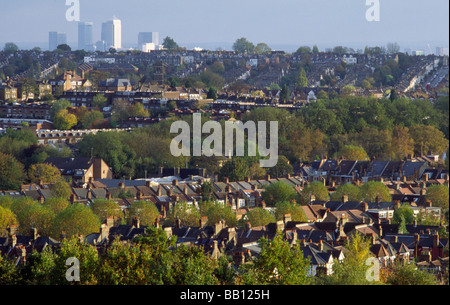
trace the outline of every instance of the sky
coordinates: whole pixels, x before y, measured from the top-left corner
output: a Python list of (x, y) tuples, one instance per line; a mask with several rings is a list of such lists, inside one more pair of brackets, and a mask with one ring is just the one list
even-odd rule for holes
[[(403, 49), (410, 48), (427, 50), (428, 46), (434, 51), (437, 46), (449, 47), (449, 0), (368, 0), (369, 6), (365, 0), (78, 0), (80, 4), (80, 21), (94, 22), (94, 42), (100, 40), (101, 23), (116, 17), (122, 20), (122, 41), (125, 46), (137, 44), (138, 32), (159, 32), (160, 40), (167, 36), (172, 37), (179, 45), (191, 48), (195, 46), (212, 49), (220, 47), (228, 50), (236, 39), (243, 37), (254, 43), (265, 42), (274, 49), (290, 51), (294, 48), (305, 45), (311, 46), (315, 44), (321, 49), (341, 45), (362, 49), (366, 46), (378, 46), (385, 45), (389, 42), (397, 42)], [(65, 0), (0, 0), (0, 48), (4, 42), (14, 42), (21, 47), (48, 46), (48, 31), (66, 32), (69, 44), (77, 46), (77, 22), (66, 20), (66, 11), (70, 9)], [(369, 22), (366, 18), (366, 11), (373, 7), (370, 2), (380, 2), (379, 21)]]

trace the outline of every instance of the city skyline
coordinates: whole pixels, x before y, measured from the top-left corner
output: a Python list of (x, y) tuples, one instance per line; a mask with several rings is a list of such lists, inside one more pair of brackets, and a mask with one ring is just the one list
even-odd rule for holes
[[(161, 40), (168, 35), (182, 46), (190, 48), (196, 46), (213, 49), (220, 47), (230, 49), (234, 41), (242, 36), (255, 43), (264, 42), (274, 49), (283, 49), (290, 51), (297, 46), (317, 44), (321, 49), (338, 45), (362, 49), (366, 46), (385, 45), (390, 42), (396, 42), (403, 48), (422, 49), (435, 51), (437, 47), (448, 47), (448, 13), (449, 2), (442, 0), (432, 0), (425, 4), (421, 1), (380, 1), (380, 22), (370, 22), (366, 20), (366, 12), (370, 7), (362, 0), (346, 0), (336, 1), (326, 0), (314, 2), (301, 0), (263, 0), (259, 1), (251, 0), (242, 1), (230, 0), (225, 3), (202, 0), (188, 2), (179, 0), (163, 1), (149, 1), (135, 0), (127, 2), (99, 0), (95, 2), (80, 0), (80, 22), (93, 22), (93, 43), (101, 40), (102, 23), (114, 16), (122, 21), (122, 43), (125, 48), (137, 47), (138, 32), (159, 32)], [(67, 33), (67, 43), (76, 48), (78, 44), (78, 22), (70, 22), (66, 20), (66, 12), (69, 8), (64, 1), (48, 0), (33, 1), (27, 0), (18, 0), (11, 3), (1, 3), (0, 18), (10, 25), (11, 30), (0, 35), (0, 43), (15, 42), (20, 46), (32, 48), (34, 44), (47, 45), (48, 32), (54, 31)], [(18, 18), (19, 14), (29, 22), (25, 24)], [(33, 28), (25, 26), (32, 23), (41, 25)]]

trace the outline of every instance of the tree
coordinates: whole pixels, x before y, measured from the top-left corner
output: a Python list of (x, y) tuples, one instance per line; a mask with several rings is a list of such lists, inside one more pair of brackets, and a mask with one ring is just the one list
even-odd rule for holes
[(178, 44), (170, 37), (169, 36), (165, 37), (162, 44), (165, 49), (170, 50), (175, 50), (179, 49), (179, 48)]
[(295, 53), (296, 54), (308, 54), (312, 52), (311, 48), (308, 46), (303, 46), (299, 47)]
[(300, 72), (296, 80), (296, 87), (303, 87), (303, 88), (308, 86), (308, 80), (305, 69), (302, 66), (300, 69)]
[(85, 236), (93, 232), (97, 232), (99, 227), (100, 223), (98, 216), (93, 213), (92, 209), (82, 204), (75, 203), (70, 205), (63, 211), (55, 217), (53, 228), (53, 238), (59, 239), (62, 232), (66, 232), (67, 238), (75, 237), (79, 235), (83, 235)]
[(0, 190), (18, 190), (23, 183), (25, 178), (24, 166), (16, 158), (11, 155), (0, 152)]
[(345, 245), (346, 251), (345, 259), (341, 263), (335, 260), (332, 267), (333, 271), (333, 275), (324, 275), (319, 278), (319, 283), (326, 285), (366, 285), (371, 284), (366, 277), (366, 274), (370, 266), (365, 265), (368, 258), (372, 257), (370, 250), (370, 243), (361, 233), (356, 233), (350, 237), (350, 241)]
[(43, 204), (45, 206), (51, 210), (52, 210), (55, 215), (57, 215), (67, 208), (69, 206), (69, 202), (66, 198), (54, 197), (49, 197), (51, 198), (47, 198)]
[(339, 154), (341, 156), (345, 159), (347, 160), (358, 161), (365, 161), (369, 160), (369, 158), (366, 152), (363, 147), (352, 145), (345, 145), (341, 150)]
[(265, 186), (263, 193), (262, 191), (262, 196), (267, 206), (274, 207), (277, 203), (282, 202), (289, 202), (296, 199), (297, 195), (296, 191), (289, 185), (281, 181), (276, 181), (278, 182), (271, 183)]
[(242, 53), (254, 53), (255, 49), (255, 48), (254, 44), (247, 40), (247, 39), (243, 37), (236, 40), (232, 47), (235, 52)]
[(103, 94), (99, 93), (100, 94), (95, 95), (93, 99), (93, 106), (98, 108), (101, 109), (102, 109), (107, 106), (107, 102), (108, 100)]
[(410, 128), (410, 134), (415, 144), (415, 152), (422, 155), (427, 154), (429, 151), (434, 154), (441, 155), (449, 146), (449, 141), (441, 131), (434, 127), (429, 125), (418, 125)]
[(393, 223), (398, 224), (399, 224), (404, 220), (406, 225), (407, 224), (412, 224), (414, 220), (414, 212), (411, 207), (407, 204), (403, 204), (402, 206), (398, 208), (394, 211), (393, 222)]
[(414, 155), (414, 141), (410, 136), (408, 127), (399, 126), (395, 126), (392, 131), (392, 138), (391, 153), (392, 157), (396, 160), (403, 160), (403, 159)]
[(57, 113), (56, 114), (54, 118), (54, 127), (60, 130), (68, 130), (75, 126), (77, 123), (77, 117), (73, 114), (69, 113), (67, 109), (63, 110), (61, 110)]
[(255, 48), (255, 52), (258, 54), (266, 54), (271, 52), (273, 50), (265, 43), (258, 43)]
[(264, 238), (260, 239), (258, 243), (261, 248), (260, 254), (254, 259), (252, 264), (241, 266), (242, 278), (244, 285), (304, 285), (309, 284), (310, 280), (308, 276), (309, 265), (309, 261), (305, 259), (299, 245), (291, 246), (288, 242), (283, 240), (281, 231), (270, 241)]
[[(166, 220), (165, 224), (175, 226), (178, 219), (183, 226), (198, 226), (199, 222), (201, 218), (200, 212), (197, 207), (184, 201), (180, 202), (176, 202), (175, 206), (168, 211)], [(156, 218), (152, 221), (154, 222)]]
[(311, 195), (314, 195), (316, 200), (323, 201), (327, 201), (329, 200), (329, 196), (328, 191), (326, 187), (322, 182), (318, 181), (314, 181), (304, 187), (301, 194), (302, 194), (303, 202), (307, 203), (311, 203), (310, 202)]
[(101, 122), (104, 118), (103, 113), (99, 111), (94, 111), (96, 110), (92, 111), (91, 111), (84, 116), (83, 117), (80, 121), (81, 121), (81, 124), (84, 129), (91, 129), (97, 123)]
[(308, 220), (305, 213), (303, 209), (299, 204), (292, 202), (278, 202), (275, 206), (275, 218), (278, 222), (278, 220), (283, 220), (284, 215), (289, 214), (291, 215), (291, 221), (307, 222)]
[(213, 191), (213, 187), (211, 182), (203, 182), (201, 186), (201, 191), (202, 201), (213, 201), (214, 197)]
[(230, 181), (242, 181), (248, 176), (249, 168), (247, 163), (243, 157), (233, 157), (230, 161), (226, 162), (220, 170), (219, 175), (219, 179), (223, 180), (226, 177), (228, 177)]
[(363, 200), (365, 201), (372, 202), (376, 202), (378, 195), (379, 199), (383, 202), (391, 202), (392, 198), (389, 191), (389, 188), (381, 182), (375, 181), (370, 181), (366, 183), (361, 187), (361, 192)]
[(290, 91), (286, 84), (284, 85), (280, 93), (279, 99), (280, 103), (285, 104), (287, 104), (290, 100)]
[(95, 199), (91, 205), (91, 208), (94, 214), (99, 218), (100, 222), (105, 222), (108, 217), (123, 217), (123, 213), (119, 205), (119, 204), (112, 200), (99, 199)]
[(288, 159), (284, 156), (279, 156), (278, 160), (277, 165), (274, 166), (267, 169), (266, 170), (267, 173), (272, 177), (276, 177), (276, 178), (285, 176), (289, 174), (293, 174), (293, 168), (291, 164), (290, 166)]
[(420, 285), (438, 285), (438, 283), (435, 279), (435, 276), (431, 273), (418, 269), (414, 263), (404, 264), (398, 263), (393, 269), (392, 273), (388, 277), (386, 283), (392, 285), (415, 285), (413, 286)]
[(334, 201), (341, 201), (344, 195), (348, 196), (348, 200), (351, 201), (358, 201), (358, 202), (362, 200), (361, 191), (360, 187), (357, 186), (353, 184), (347, 183), (341, 185), (337, 187), (335, 192), (331, 195), (331, 200)]
[[(223, 220), (224, 220), (228, 227), (234, 227), (237, 225), (237, 221), (235, 212), (228, 206), (222, 204), (218, 202), (214, 202), (213, 204), (209, 206), (209, 207), (204, 215), (201, 215), (208, 217), (208, 225), (213, 226)], [(202, 210), (206, 210), (203, 207)], [(198, 221), (200, 220), (199, 218)]]
[(71, 52), (71, 47), (69, 45), (65, 44), (62, 44), (57, 46), (57, 50), (60, 50), (64, 52)]
[(255, 162), (250, 166), (249, 171), (249, 177), (252, 179), (261, 179), (265, 177), (266, 175), (267, 174), (265, 169), (261, 167), (259, 163), (257, 162)]
[(246, 214), (247, 220), (251, 223), (252, 227), (265, 226), (271, 223), (275, 220), (273, 216), (268, 210), (261, 208), (256, 208), (252, 209)]
[(72, 190), (70, 184), (62, 179), (60, 179), (60, 180), (50, 186), (50, 189), (52, 196), (60, 198), (68, 199), (72, 193)]
[(19, 228), (22, 234), (28, 234), (31, 228), (35, 228), (41, 236), (50, 236), (52, 231), (52, 227), (55, 217), (55, 215), (52, 210), (45, 206), (40, 204), (34, 204), (27, 207), (24, 211), (23, 217), (21, 217)]
[(448, 187), (444, 185), (435, 184), (427, 188), (426, 193), (426, 199), (431, 201), (432, 205), (437, 207), (441, 207), (443, 209), (449, 209), (449, 187)]
[(19, 49), (17, 45), (11, 42), (7, 43), (6, 43), (3, 49), (3, 53), (4, 51), (7, 55), (12, 54), (18, 51)]
[(31, 182), (36, 183), (52, 184), (58, 182), (61, 178), (61, 173), (58, 168), (50, 164), (44, 163), (41, 163), (37, 164), (33, 164), (28, 171), (28, 176), (31, 181)]
[(211, 99), (216, 100), (217, 98), (217, 93), (215, 89), (211, 87), (208, 92), (207, 95), (207, 99)]
[(147, 201), (134, 201), (128, 210), (128, 221), (130, 224), (133, 217), (137, 217), (142, 225), (149, 226), (154, 225), (156, 220), (157, 220), (160, 213), (153, 202)]
[[(0, 237), (6, 237), (8, 233), (7, 229), (14, 225), (16, 226), (19, 224), (17, 219), (15, 215), (9, 208), (3, 207), (0, 204)], [(0, 257), (1, 259), (1, 254)]]

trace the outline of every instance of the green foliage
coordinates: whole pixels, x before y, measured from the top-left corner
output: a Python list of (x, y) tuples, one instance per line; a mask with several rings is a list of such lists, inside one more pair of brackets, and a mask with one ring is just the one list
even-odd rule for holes
[(230, 161), (226, 162), (220, 170), (219, 175), (219, 179), (223, 180), (226, 177), (228, 177), (230, 181), (243, 181), (248, 175), (249, 171), (249, 167), (247, 163), (243, 157), (233, 157)]
[[(18, 225), (19, 224), (14, 214), (9, 208), (5, 207), (3, 207), (0, 203), (0, 237), (6, 237), (8, 233), (7, 229), (14, 225)], [(1, 260), (1, 256), (0, 254), (0, 258)]]
[(25, 178), (24, 166), (16, 158), (11, 155), (2, 153), (0, 151), (0, 190), (19, 190)]
[[(226, 206), (218, 202), (213, 203), (215, 204), (210, 205), (208, 209), (206, 211), (203, 207), (202, 210), (206, 212), (204, 213), (206, 214), (200, 216), (207, 216), (208, 218), (208, 225), (212, 226), (218, 223), (223, 220), (224, 220), (227, 226), (231, 227), (235, 227), (237, 224), (236, 214), (234, 212), (229, 206)], [(198, 221), (201, 219), (198, 219), (197, 223), (198, 225)]]
[(312, 195), (314, 195), (316, 200), (321, 201), (327, 201), (329, 200), (329, 196), (328, 191), (326, 187), (322, 182), (318, 181), (314, 181), (304, 187), (301, 194), (304, 203), (310, 203), (311, 194)]
[(398, 208), (394, 211), (393, 222), (394, 223), (399, 224), (403, 221), (407, 224), (412, 224), (414, 220), (414, 212), (411, 207), (411, 206), (407, 204), (403, 204), (402, 206)]
[(435, 276), (431, 273), (418, 269), (415, 264), (397, 264), (394, 268), (392, 274), (387, 279), (387, 283), (391, 285), (436, 285), (439, 283), (435, 280)]
[(119, 205), (115, 201), (111, 200), (99, 199), (95, 199), (91, 205), (92, 206), (90, 206), (94, 214), (99, 218), (100, 222), (105, 222), (108, 217), (111, 217), (115, 216), (119, 217), (123, 217), (123, 213)]
[(366, 201), (371, 202), (375, 202), (377, 198), (377, 196), (379, 196), (381, 201), (384, 202), (391, 202), (392, 198), (389, 192), (389, 188), (382, 183), (380, 182), (374, 181), (370, 181), (366, 183), (361, 187), (361, 192), (363, 200)]
[(356, 232), (350, 239), (345, 247), (348, 251), (345, 252), (345, 259), (341, 262), (335, 260), (333, 264), (333, 274), (329, 276), (324, 275), (319, 278), (318, 283), (326, 285), (368, 285), (372, 283), (367, 280), (366, 275), (367, 271), (371, 267), (366, 265), (367, 259), (371, 257), (370, 248), (370, 243), (360, 234)]
[(350, 160), (361, 161), (365, 161), (369, 160), (367, 153), (362, 147), (350, 145), (345, 145), (341, 150), (339, 154), (343, 159)]
[(284, 215), (289, 214), (291, 215), (291, 221), (307, 222), (308, 220), (303, 209), (299, 204), (292, 202), (278, 202), (275, 206), (275, 218), (278, 222), (278, 220), (283, 220)]
[(337, 187), (335, 192), (331, 194), (331, 200), (334, 201), (341, 201), (343, 196), (346, 195), (348, 196), (348, 200), (351, 201), (361, 201), (362, 199), (360, 187), (357, 186), (353, 184), (346, 183), (341, 185)]
[(252, 227), (265, 226), (275, 221), (275, 219), (273, 215), (268, 210), (261, 208), (254, 208), (249, 211), (246, 215), (247, 220), (249, 221)]
[(50, 184), (55, 183), (61, 179), (61, 174), (58, 168), (50, 164), (40, 163), (36, 164), (33, 164), (28, 171), (28, 175), (31, 182), (35, 183), (39, 183), (41, 182), (45, 184)]
[(437, 207), (441, 207), (443, 209), (449, 209), (449, 187), (444, 185), (441, 185), (435, 184), (427, 188), (426, 193), (426, 199), (431, 201), (432, 205)]
[(252, 53), (255, 51), (255, 47), (253, 43), (247, 40), (247, 39), (243, 37), (236, 40), (232, 47), (235, 52), (242, 53)]
[[(176, 225), (177, 218), (181, 221), (181, 226), (198, 226), (201, 217), (199, 209), (193, 205), (183, 201), (181, 202), (177, 202), (174, 207), (170, 208), (167, 214), (166, 222), (165, 223), (172, 226)], [(153, 223), (155, 220), (153, 218)]]
[(288, 242), (284, 241), (281, 234), (277, 234), (272, 241), (263, 238), (258, 242), (261, 248), (261, 252), (254, 260), (252, 264), (248, 265), (243, 265), (241, 269), (243, 273), (241, 274), (244, 285), (304, 285), (309, 284), (310, 280), (307, 274), (309, 269), (309, 262), (304, 257), (299, 245), (292, 247)]
[(69, 130), (73, 127), (78, 123), (77, 117), (73, 114), (69, 113), (68, 110), (59, 110), (61, 111), (57, 112), (53, 119), (54, 125), (56, 129), (63, 130)]
[(165, 49), (171, 50), (175, 50), (179, 49), (179, 47), (177, 43), (170, 37), (166, 36), (168, 37), (165, 37), (162, 44)]
[(265, 186), (263, 193), (262, 191), (262, 196), (267, 206), (272, 207), (281, 202), (289, 202), (297, 198), (297, 194), (295, 190), (289, 185), (281, 181), (277, 181), (269, 184)]
[(128, 221), (130, 224), (133, 217), (137, 217), (142, 225), (149, 226), (153, 225), (160, 214), (157, 208), (154, 203), (147, 201), (134, 201), (128, 209)]
[(92, 209), (79, 203), (75, 203), (70, 205), (63, 211), (56, 216), (53, 227), (53, 232), (52, 236), (57, 239), (59, 239), (62, 232), (65, 232), (68, 238), (75, 237), (79, 235), (83, 235), (85, 236), (93, 232), (97, 232), (99, 227), (100, 223), (98, 216), (93, 213)]

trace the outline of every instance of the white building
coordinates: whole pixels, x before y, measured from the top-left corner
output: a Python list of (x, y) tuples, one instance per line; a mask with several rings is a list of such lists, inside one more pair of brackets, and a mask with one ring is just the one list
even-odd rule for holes
[(106, 49), (113, 48), (117, 50), (122, 48), (122, 33), (121, 20), (117, 19), (118, 18), (113, 17), (113, 19), (102, 24), (102, 29), (101, 40), (105, 42), (105, 47)]
[(146, 44), (153, 44), (154, 48), (154, 49), (151, 50), (156, 50), (156, 49), (159, 44), (159, 33), (157, 32), (140, 32), (138, 35), (138, 49), (140, 49), (145, 52), (144, 48)]

